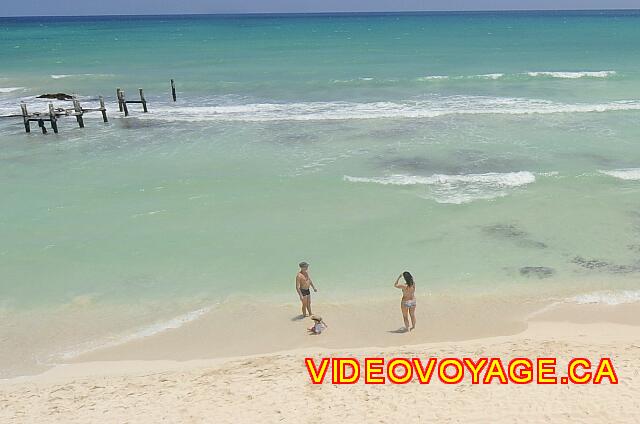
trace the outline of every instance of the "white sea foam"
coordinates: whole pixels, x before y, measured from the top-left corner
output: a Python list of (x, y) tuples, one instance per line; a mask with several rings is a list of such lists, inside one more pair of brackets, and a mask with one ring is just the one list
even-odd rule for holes
[(357, 77), (359, 78), (347, 79), (335, 79), (331, 81), (332, 83), (337, 84), (345, 84), (361, 82), (365, 82), (376, 81), (376, 79), (372, 77)]
[(433, 75), (421, 77), (417, 78), (418, 81), (445, 80), (451, 79), (458, 80), (469, 80), (473, 79), (496, 80), (505, 77), (505, 73), (491, 73), (489, 74), (467, 75), (457, 75), (453, 76), (445, 75)]
[(0, 93), (8, 93), (21, 90), (24, 90), (24, 87), (0, 87)]
[(471, 76), (470, 78), (472, 78), (495, 80), (499, 79), (505, 76), (505, 74), (501, 73), (492, 73), (488, 74), (484, 74)]
[(640, 180), (640, 168), (627, 168), (629, 169), (605, 170), (600, 170), (599, 172), (606, 175), (620, 179), (625, 180)]
[(417, 78), (418, 81), (422, 81), (439, 80), (444, 80), (449, 79), (449, 76), (443, 75), (434, 75), (430, 76), (426, 76)]
[(361, 177), (344, 176), (345, 181), (357, 183), (372, 183), (386, 185), (399, 185), (403, 186), (424, 185), (427, 189), (426, 197), (434, 200), (439, 203), (448, 204), (463, 204), (478, 200), (488, 200), (506, 196), (510, 193), (510, 190), (535, 182), (536, 178), (533, 173), (525, 171), (520, 172), (455, 175), (447, 175), (437, 174), (430, 176), (393, 175), (382, 177), (367, 178)]
[(508, 74), (504, 73), (493, 73), (473, 75), (439, 75), (420, 77), (416, 79), (419, 81), (425, 81), (446, 79), (461, 80), (489, 80), (508, 79), (537, 78), (543, 77), (546, 78), (571, 79), (588, 78), (608, 78), (616, 75), (618, 72), (611, 70), (603, 71), (533, 71), (529, 72)]
[(180, 328), (186, 324), (195, 321), (212, 310), (214, 306), (208, 306), (184, 314), (165, 321), (161, 321), (139, 329), (131, 333), (113, 337), (107, 340), (96, 341), (77, 346), (58, 355), (54, 355), (54, 359), (68, 360), (96, 350), (116, 346), (133, 341), (159, 334), (167, 330)]
[(612, 71), (579, 71), (573, 72), (551, 71), (546, 71), (528, 72), (527, 75), (531, 77), (546, 77), (566, 79), (591, 78), (607, 78), (616, 75), (616, 71)]
[(640, 302), (640, 290), (605, 290), (577, 295), (568, 298), (560, 299), (556, 298), (548, 299), (553, 302), (526, 316), (528, 320), (547, 312), (567, 304), (590, 305), (610, 305), (610, 306)]
[(54, 74), (49, 76), (53, 79), (60, 79), (78, 77), (111, 77), (115, 75), (111, 74), (97, 74), (88, 73), (84, 74)]
[(599, 304), (614, 305), (640, 302), (640, 290), (623, 290), (619, 291), (599, 291), (575, 296), (566, 300), (567, 302), (581, 304)]
[(341, 102), (260, 103), (210, 106), (196, 106), (179, 108), (156, 106), (150, 114), (140, 115), (140, 119), (195, 122), (200, 121), (252, 121), (256, 122), (271, 121), (346, 120), (398, 118), (418, 119), (423, 118), (431, 118), (449, 115), (474, 115), (497, 114), (516, 115), (607, 112), (613, 111), (640, 110), (640, 101), (619, 101), (604, 103), (561, 103), (545, 100), (518, 98), (474, 96), (448, 96), (416, 101), (398, 102), (371, 102), (367, 103)]

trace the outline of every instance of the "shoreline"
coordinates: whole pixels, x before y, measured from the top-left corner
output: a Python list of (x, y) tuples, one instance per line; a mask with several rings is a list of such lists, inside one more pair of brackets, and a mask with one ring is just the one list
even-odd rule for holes
[[(38, 422), (116, 422), (129, 420), (145, 423), (167, 420), (171, 422), (237, 422), (260, 418), (268, 421), (291, 421), (305, 412), (309, 422), (357, 422), (395, 418), (416, 422), (424, 419), (457, 421), (537, 420), (544, 415), (549, 422), (602, 422), (604, 416), (611, 422), (640, 419), (640, 400), (634, 395), (640, 388), (640, 379), (636, 367), (640, 359), (640, 303), (621, 305), (563, 305), (541, 313), (528, 322), (527, 328), (514, 334), (484, 337), (459, 341), (445, 341), (413, 344), (406, 338), (399, 339), (397, 345), (352, 347), (304, 346), (282, 351), (213, 359), (171, 360), (95, 360), (57, 366), (40, 375), (0, 381), (0, 420), (9, 423)], [(311, 384), (303, 363), (304, 356), (318, 358), (323, 356), (363, 358), (371, 356), (410, 357), (492, 356), (508, 360), (515, 357), (558, 357), (558, 370), (572, 357), (611, 358), (620, 379), (619, 384), (553, 386), (498, 384), (474, 386), (467, 381), (451, 386), (440, 383), (372, 386), (361, 383), (347, 386), (335, 386), (328, 381), (318, 386)], [(305, 393), (303, 404), (290, 401), (290, 393)]]
[[(605, 322), (616, 324), (640, 325), (640, 302), (634, 302), (633, 295), (637, 291), (617, 291), (592, 293), (558, 300), (553, 298), (533, 299), (528, 296), (499, 296), (488, 294), (460, 298), (452, 295), (424, 296), (419, 299), (417, 314), (418, 322), (416, 331), (409, 333), (401, 333), (402, 322), (398, 300), (361, 300), (357, 302), (314, 302), (314, 312), (322, 315), (331, 328), (320, 337), (309, 337), (305, 331), (311, 324), (310, 319), (300, 319), (297, 303), (256, 302), (247, 298), (238, 298), (161, 321), (162, 329), (158, 322), (104, 341), (96, 340), (71, 346), (34, 367), (29, 368), (17, 375), (10, 375), (0, 381), (37, 377), (57, 367), (89, 362), (152, 361), (183, 361), (229, 358), (251, 355), (262, 355), (299, 349), (321, 349), (360, 348), (371, 346), (385, 347), (444, 342), (457, 342), (503, 336), (514, 336), (526, 331), (531, 323), (540, 321), (567, 322), (582, 324)], [(592, 303), (595, 295), (602, 296), (602, 303)]]

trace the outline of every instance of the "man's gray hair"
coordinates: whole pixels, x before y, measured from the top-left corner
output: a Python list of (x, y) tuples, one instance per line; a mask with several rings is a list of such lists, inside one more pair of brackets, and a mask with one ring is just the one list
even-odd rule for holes
[(299, 267), (302, 268), (308, 268), (309, 266), (309, 264), (305, 261), (303, 261), (299, 263)]

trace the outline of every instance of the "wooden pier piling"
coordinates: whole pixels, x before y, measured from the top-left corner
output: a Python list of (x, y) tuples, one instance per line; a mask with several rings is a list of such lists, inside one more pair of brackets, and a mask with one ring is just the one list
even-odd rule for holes
[(103, 96), (99, 96), (100, 111), (101, 111), (104, 123), (108, 123), (108, 121), (105, 104)]
[(84, 113), (79, 101), (79, 100), (75, 99), (73, 100), (74, 112), (79, 128), (84, 128), (83, 113)]
[(119, 107), (120, 111), (124, 112), (126, 118), (129, 115), (125, 93), (123, 90), (118, 89), (118, 95)]
[(142, 88), (138, 88), (140, 100), (126, 100), (126, 96), (125, 91), (118, 88), (116, 92), (118, 99), (119, 109), (124, 112), (126, 118), (128, 115), (129, 117), (128, 104), (141, 104), (143, 109), (143, 114), (148, 112), (147, 102)]
[[(53, 129), (55, 134), (59, 133), (58, 132), (57, 119), (56, 112), (54, 109), (53, 103), (49, 103), (49, 118), (51, 125), (52, 129)], [(43, 133), (46, 133), (46, 130), (44, 126), (44, 121), (42, 125)]]
[(176, 92), (175, 83), (174, 79), (171, 79), (171, 92), (173, 101), (176, 102), (177, 97), (176, 96)]
[(139, 93), (140, 97), (143, 108), (143, 112), (146, 113), (148, 112), (146, 100), (144, 96), (143, 89), (141, 88), (139, 88)]
[(118, 88), (116, 89), (116, 93), (119, 109), (120, 112), (123, 112), (122, 99), (122, 93), (120, 88)]
[(22, 115), (26, 133), (30, 133), (30, 124), (29, 117), (26, 104), (23, 101), (20, 106), (21, 106)]

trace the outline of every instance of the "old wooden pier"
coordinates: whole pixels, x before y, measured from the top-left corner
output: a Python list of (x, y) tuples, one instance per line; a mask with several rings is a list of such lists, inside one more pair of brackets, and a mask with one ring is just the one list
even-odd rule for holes
[[(84, 108), (76, 97), (69, 96), (59, 92), (58, 95), (45, 95), (50, 97), (44, 98), (56, 98), (62, 101), (72, 101), (72, 108), (60, 107), (56, 108), (51, 101), (48, 105), (48, 111), (42, 112), (29, 112), (26, 102), (21, 102), (20, 106), (21, 110), (21, 114), (3, 115), (0, 118), (22, 118), (26, 133), (31, 133), (31, 123), (35, 122), (41, 130), (43, 134), (47, 133), (46, 123), (50, 123), (49, 124), (54, 133), (58, 133), (58, 120), (63, 117), (68, 116), (72, 116), (76, 118), (77, 123), (79, 128), (84, 128), (84, 114), (94, 112), (101, 112), (104, 123), (108, 123), (107, 111), (103, 97), (99, 96), (99, 107), (91, 108)], [(138, 89), (140, 100), (126, 100), (125, 93), (121, 88), (116, 88), (116, 98), (120, 112), (124, 112), (125, 117), (129, 116), (128, 104), (142, 104), (143, 114), (148, 112), (147, 101), (142, 88)], [(175, 83), (174, 79), (171, 79), (171, 97), (174, 102), (177, 100)]]
[(146, 99), (142, 88), (139, 89), (140, 100), (126, 100), (125, 96), (125, 92), (119, 88), (116, 89), (116, 95), (120, 112), (124, 112), (125, 117), (130, 115), (128, 109), (127, 104), (142, 104), (143, 109), (143, 113), (147, 113), (148, 111)]
[(49, 122), (54, 133), (58, 133), (58, 126), (57, 122), (60, 117), (67, 116), (75, 116), (79, 127), (84, 129), (84, 121), (83, 117), (85, 113), (96, 112), (101, 112), (104, 123), (108, 122), (105, 104), (102, 96), (99, 96), (99, 108), (83, 108), (77, 98), (72, 100), (73, 108), (54, 108), (53, 103), (49, 103), (48, 108), (48, 112), (37, 112), (29, 113), (25, 102), (21, 103), (21, 115), (27, 133), (31, 132), (30, 123), (35, 121), (41, 129), (43, 134), (48, 133), (44, 122)]

